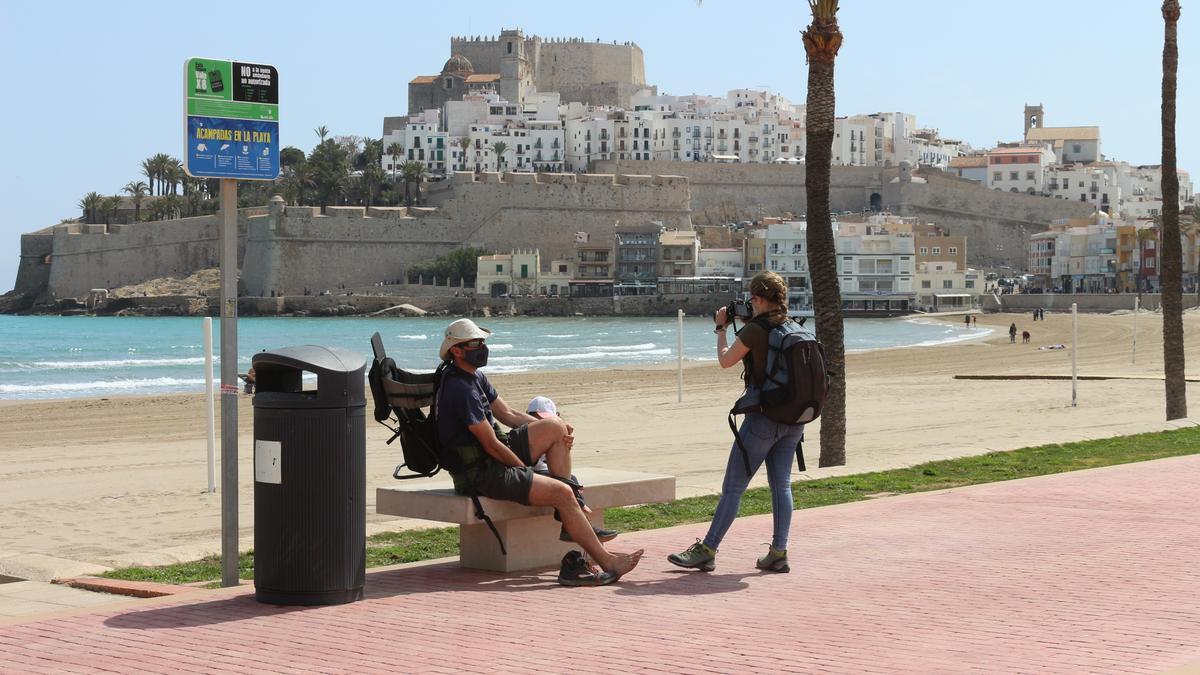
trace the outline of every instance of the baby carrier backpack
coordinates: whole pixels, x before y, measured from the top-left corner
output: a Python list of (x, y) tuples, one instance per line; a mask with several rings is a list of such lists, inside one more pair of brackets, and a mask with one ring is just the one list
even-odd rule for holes
[[(394, 433), (386, 444), (400, 439), (404, 462), (395, 468), (393, 477), (400, 480), (434, 476), (443, 469), (457, 474), (461, 469), (456, 453), (444, 452), (439, 440), (436, 420), (438, 391), (450, 362), (442, 362), (433, 373), (412, 373), (399, 368), (391, 358), (387, 356), (380, 336), (377, 331), (371, 338), (374, 359), (367, 376), (374, 403), (373, 418)], [(493, 522), (484, 510), (473, 488), (469, 495), (472, 500), (476, 516), (488, 526), (499, 543), (502, 554), (506, 555), (505, 545)], [(430, 409), (428, 415), (423, 410), (426, 406)], [(401, 475), (406, 468), (408, 473)]]
[[(755, 387), (749, 365), (745, 374), (746, 390), (730, 411), (728, 421), (745, 464), (747, 475), (751, 472), (748, 453), (738, 433), (734, 419), (734, 415), (757, 412), (778, 423), (793, 425), (809, 422), (819, 417), (828, 391), (829, 381), (823, 348), (813, 332), (805, 328), (803, 319), (797, 322), (789, 319), (774, 327), (763, 317), (752, 321), (768, 331), (768, 352), (762, 387)], [(799, 471), (806, 470), (801, 441), (796, 445)]]

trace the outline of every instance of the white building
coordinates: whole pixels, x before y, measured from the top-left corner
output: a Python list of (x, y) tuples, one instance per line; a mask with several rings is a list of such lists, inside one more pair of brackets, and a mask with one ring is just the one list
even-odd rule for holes
[(1016, 193), (1041, 194), (1045, 191), (1047, 168), (1055, 163), (1055, 156), (1048, 146), (1036, 146), (1001, 147), (990, 150), (986, 153), (988, 160), (988, 176), (986, 186), (992, 189)]
[[(393, 130), (383, 137), (383, 154), (380, 159), (382, 167), (389, 175), (400, 170), (402, 163), (412, 161), (423, 163), (430, 175), (441, 176), (452, 170), (457, 162), (457, 148), (451, 145), (449, 136), (446, 132), (439, 130), (436, 111), (426, 111), (424, 115), (411, 117), (401, 128)], [(401, 152), (397, 158), (390, 154), (394, 144), (400, 147)]]
[(913, 283), (915, 268), (914, 238), (911, 233), (891, 232), (879, 226), (862, 223), (841, 223), (835, 238), (840, 289), (845, 307), (851, 311), (864, 311), (880, 313), (898, 313), (908, 311), (915, 298)]
[(744, 276), (744, 258), (742, 250), (734, 248), (701, 248), (699, 254), (696, 275), (700, 277), (725, 277), (740, 278)]
[(547, 271), (541, 269), (540, 250), (515, 250), (510, 253), (481, 256), (477, 259), (476, 291), (478, 295), (492, 297), (533, 295), (552, 296), (567, 295), (572, 274), (571, 262), (563, 260), (552, 260)]
[(1054, 163), (1061, 164), (1096, 162), (1103, 159), (1100, 140), (1100, 128), (1096, 126), (1086, 126), (1082, 127), (1030, 127), (1026, 133), (1026, 142), (1030, 144), (1048, 144), (1055, 155)]
[(976, 269), (959, 269), (954, 261), (920, 262), (914, 277), (917, 303), (930, 311), (950, 311), (971, 308), (976, 305), (983, 290), (983, 275)]
[(771, 223), (767, 225), (765, 240), (765, 270), (775, 272), (783, 277), (788, 286), (788, 302), (790, 310), (810, 309), (812, 305), (811, 281), (808, 269), (806, 235), (807, 225), (805, 221), (786, 221), (779, 223)]

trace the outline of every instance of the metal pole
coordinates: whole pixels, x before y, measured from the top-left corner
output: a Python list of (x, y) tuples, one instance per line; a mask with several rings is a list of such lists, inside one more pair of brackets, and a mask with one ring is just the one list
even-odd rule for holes
[(222, 548), (222, 587), (238, 586), (238, 521), (237, 372), (237, 334), (236, 330), (238, 265), (237, 256), (237, 183), (235, 179), (220, 179), (220, 197), (221, 303), (220, 307), (221, 327), (221, 386)]
[(1132, 353), (1132, 363), (1136, 365), (1136, 349), (1137, 327), (1137, 317), (1139, 309), (1139, 298), (1135, 296), (1134, 301), (1133, 328)]
[(1072, 311), (1072, 343), (1071, 352), (1072, 374), (1072, 407), (1077, 407), (1077, 352), (1078, 342), (1077, 319), (1077, 303), (1072, 303), (1071, 309)]
[(207, 447), (208, 493), (216, 493), (215, 474), (215, 419), (214, 396), (213, 359), (212, 318), (206, 316), (203, 320), (204, 362), (206, 387), (205, 388)]
[(677, 355), (678, 402), (682, 402), (683, 386), (683, 323), (684, 311), (679, 308), (677, 315)]

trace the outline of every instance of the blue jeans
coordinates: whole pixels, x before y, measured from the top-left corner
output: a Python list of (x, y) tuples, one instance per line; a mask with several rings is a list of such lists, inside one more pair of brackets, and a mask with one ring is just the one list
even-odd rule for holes
[(768, 481), (772, 497), (772, 508), (774, 524), (772, 546), (778, 550), (786, 550), (793, 508), (790, 476), (797, 445), (803, 437), (804, 424), (792, 425), (776, 423), (760, 413), (748, 413), (739, 430), (739, 436), (749, 456), (751, 472), (747, 474), (743, 456), (735, 441), (731, 450), (723, 483), (721, 496), (704, 543), (716, 550), (738, 513), (741, 498), (750, 480), (765, 460), (767, 464)]

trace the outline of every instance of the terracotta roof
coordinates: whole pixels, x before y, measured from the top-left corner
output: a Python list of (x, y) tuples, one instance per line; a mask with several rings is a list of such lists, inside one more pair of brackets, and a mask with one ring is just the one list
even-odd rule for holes
[(951, 159), (949, 164), (950, 168), (978, 168), (987, 166), (987, 156), (968, 156), (966, 157), (955, 157)]
[(418, 76), (412, 79), (409, 84), (429, 84), (433, 83), (437, 80), (439, 76), (434, 75), (432, 76)]
[(1060, 140), (1099, 140), (1100, 130), (1098, 126), (1085, 126), (1083, 127), (1055, 127), (1033, 128), (1029, 129), (1026, 135), (1026, 139), (1043, 141)]
[(500, 74), (471, 74), (464, 79), (469, 84), (492, 82), (498, 82), (501, 78)]

